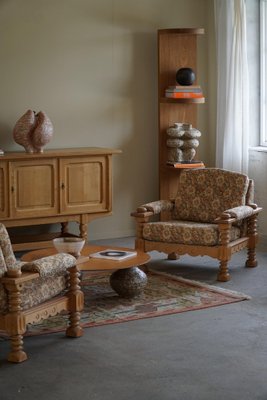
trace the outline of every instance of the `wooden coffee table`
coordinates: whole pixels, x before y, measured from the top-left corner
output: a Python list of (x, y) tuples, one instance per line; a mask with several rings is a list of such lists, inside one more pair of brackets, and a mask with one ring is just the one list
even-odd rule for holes
[[(109, 246), (97, 246), (85, 245), (81, 253), (81, 255), (77, 260), (77, 265), (80, 271), (106, 271), (108, 270), (113, 271), (110, 277), (110, 285), (120, 296), (130, 298), (140, 295), (143, 291), (147, 283), (147, 277), (144, 271), (143, 271), (138, 267), (145, 264), (150, 260), (150, 256), (148, 254), (138, 250), (136, 256), (121, 261), (95, 258), (90, 258), (89, 255), (100, 251), (104, 251), (108, 249), (124, 251), (133, 251), (133, 249)], [(50, 248), (42, 249), (30, 251), (22, 256), (20, 260), (29, 262), (37, 259), (55, 254), (57, 254), (57, 250), (52, 247)]]

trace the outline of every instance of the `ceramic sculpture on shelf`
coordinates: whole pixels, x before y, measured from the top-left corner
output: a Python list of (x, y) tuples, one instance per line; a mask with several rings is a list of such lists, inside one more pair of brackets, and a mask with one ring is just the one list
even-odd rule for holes
[(31, 153), (36, 152), (41, 153), (43, 152), (43, 148), (51, 139), (53, 135), (53, 126), (51, 121), (45, 113), (41, 111), (37, 113), (29, 109), (16, 123), (13, 132), (13, 137), (16, 143), (20, 144), (25, 148), (26, 152)]
[(196, 149), (199, 145), (198, 139), (201, 135), (200, 131), (194, 128), (193, 128), (191, 124), (181, 123), (174, 123), (174, 125), (170, 126), (167, 130), (168, 137), (167, 141), (168, 153), (168, 161), (175, 162), (192, 161), (196, 154)]

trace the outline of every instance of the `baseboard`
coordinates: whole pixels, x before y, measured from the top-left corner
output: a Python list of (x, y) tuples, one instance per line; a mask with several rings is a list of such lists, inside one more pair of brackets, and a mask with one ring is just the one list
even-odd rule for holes
[(260, 234), (259, 237), (259, 241), (257, 247), (259, 250), (263, 251), (267, 251), (267, 235)]
[[(134, 229), (130, 229), (131, 230), (106, 231), (104, 233), (103, 231), (99, 232), (90, 232), (89, 230), (89, 237), (88, 237), (91, 242), (91, 240), (112, 239), (128, 237), (135, 237), (136, 233)], [(263, 251), (267, 251), (267, 235), (260, 234), (259, 237), (259, 241), (257, 247), (259, 250)]]
[(112, 232), (107, 231), (103, 232), (103, 231), (99, 232), (95, 232), (95, 231), (90, 234), (90, 230), (89, 232), (89, 236), (88, 237), (89, 241), (94, 240), (108, 239), (112, 239), (128, 237), (134, 237), (136, 233), (134, 229), (130, 229), (132, 230), (118, 231), (110, 231)]

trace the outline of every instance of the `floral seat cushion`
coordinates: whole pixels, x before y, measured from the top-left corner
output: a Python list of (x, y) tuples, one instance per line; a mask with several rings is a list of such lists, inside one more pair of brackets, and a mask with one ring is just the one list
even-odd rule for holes
[[(209, 246), (214, 246), (219, 244), (219, 232), (217, 224), (200, 223), (188, 221), (177, 221), (173, 220), (171, 221), (145, 223), (143, 230), (143, 238), (151, 241), (171, 243), (200, 245)], [(240, 229), (234, 225), (230, 232), (230, 241), (234, 240), (240, 237)]]
[[(56, 276), (52, 277), (38, 278), (30, 282), (23, 284), (21, 291), (21, 306), (23, 310), (25, 310), (42, 303), (47, 300), (52, 298), (56, 296), (66, 289), (66, 276)], [(0, 284), (0, 312), (4, 314), (7, 310), (7, 291), (4, 289), (3, 284)]]

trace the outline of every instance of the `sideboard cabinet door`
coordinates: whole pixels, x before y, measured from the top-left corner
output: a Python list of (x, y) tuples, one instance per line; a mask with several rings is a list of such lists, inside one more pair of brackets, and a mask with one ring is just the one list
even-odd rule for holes
[(60, 159), (60, 193), (60, 209), (61, 213), (71, 214), (72, 213), (94, 213), (111, 211), (111, 157), (103, 154), (98, 156), (80, 157), (64, 158)]
[(4, 218), (8, 217), (8, 208), (9, 210), (8, 203), (8, 177), (7, 162), (0, 162), (0, 218)]
[(14, 218), (40, 217), (54, 215), (58, 213), (58, 183), (57, 185), (58, 174), (57, 159), (47, 159), (40, 160), (31, 160), (10, 162), (11, 201), (11, 217)]

